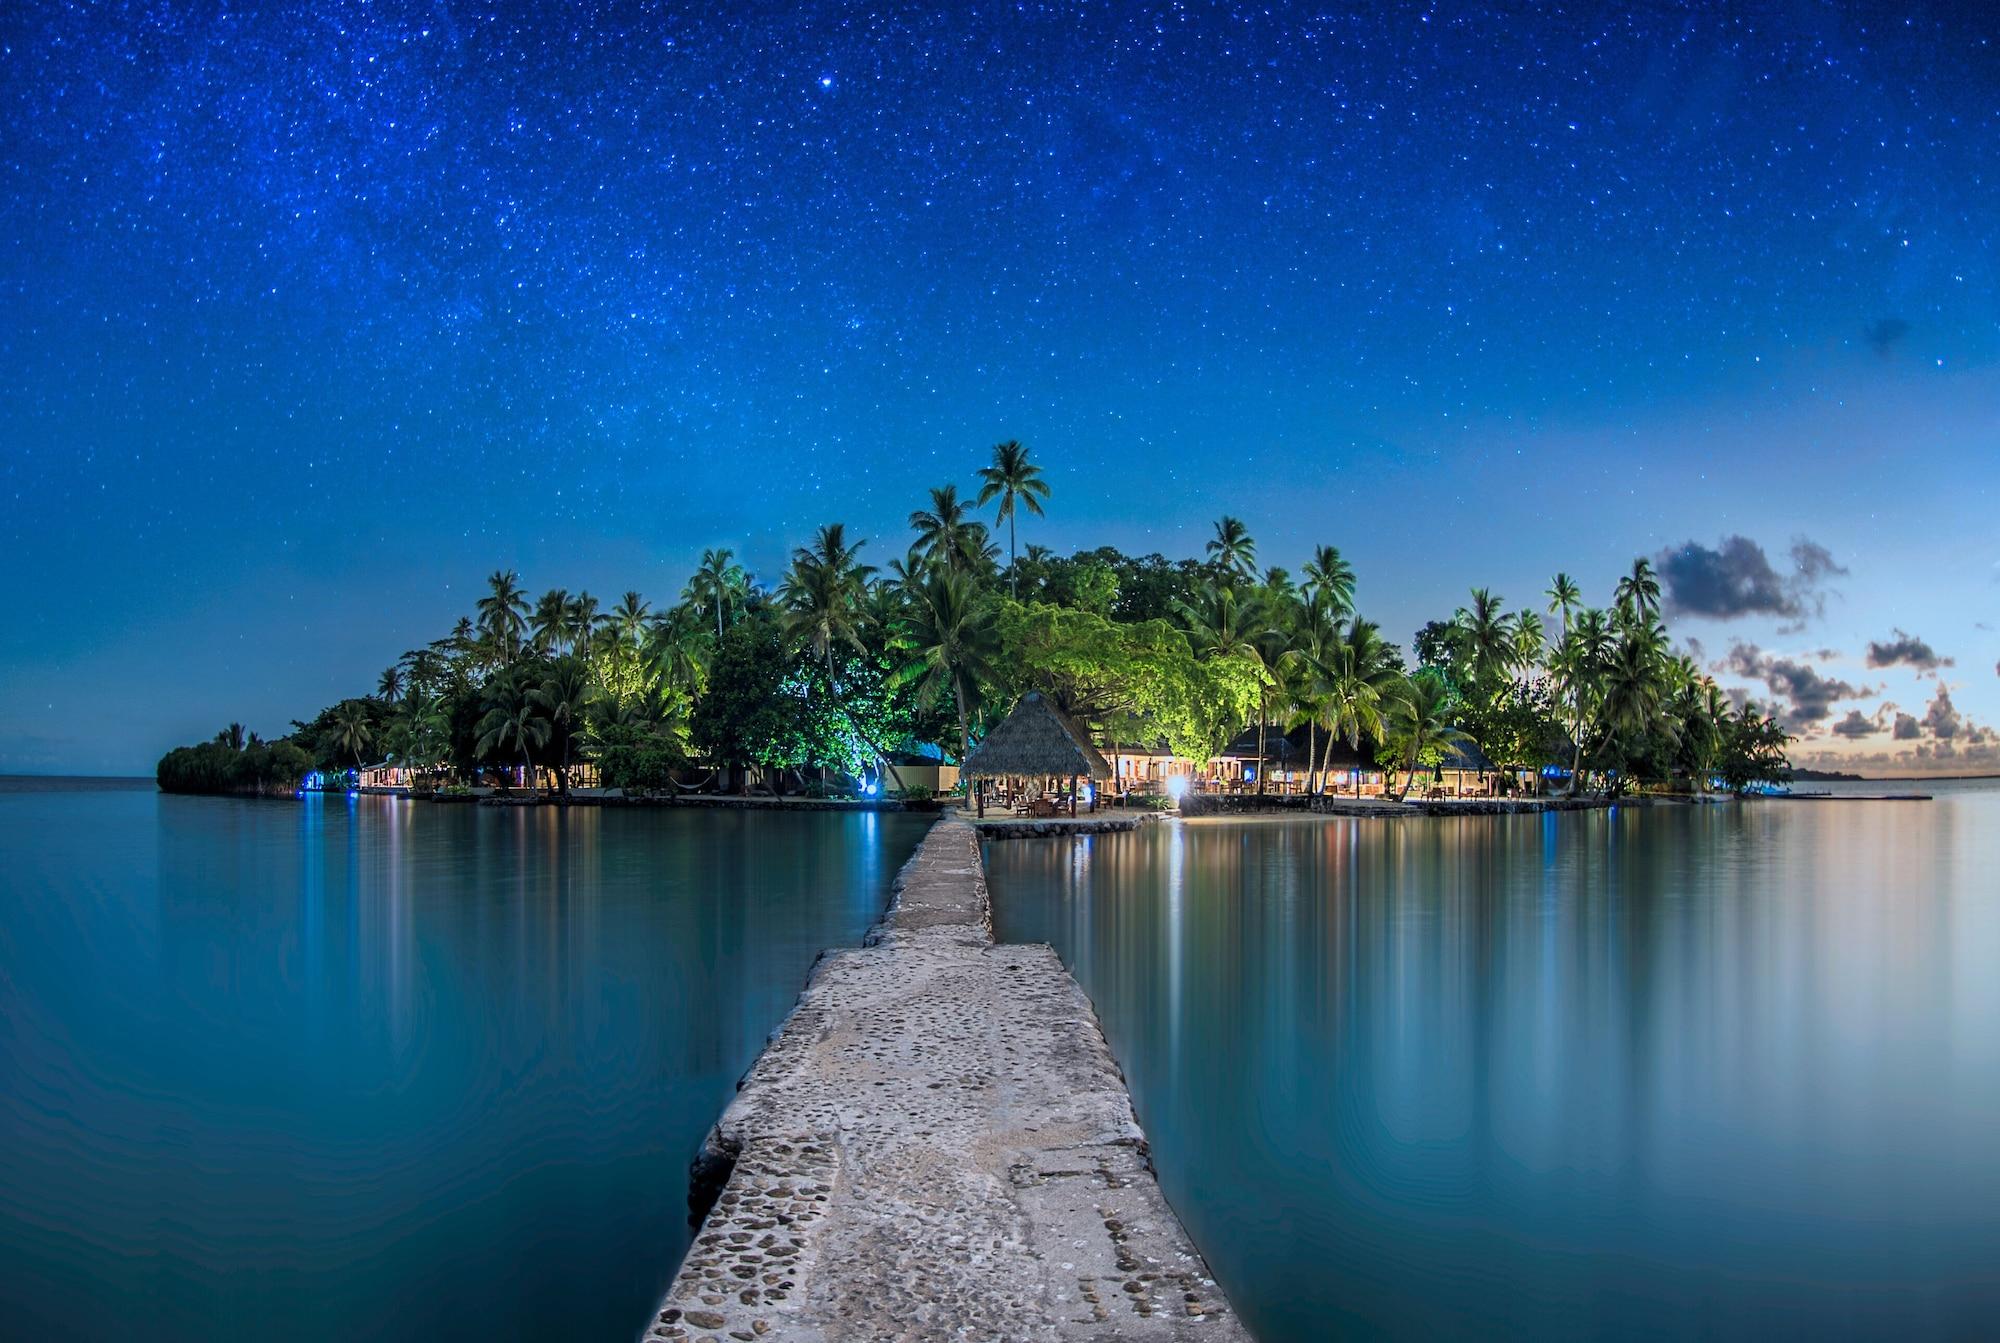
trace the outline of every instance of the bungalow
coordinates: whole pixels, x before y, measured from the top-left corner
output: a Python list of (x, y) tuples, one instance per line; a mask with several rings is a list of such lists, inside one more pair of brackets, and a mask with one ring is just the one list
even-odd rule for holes
[(1192, 759), (1176, 754), (1162, 737), (1148, 742), (1109, 742), (1103, 751), (1113, 772), (1106, 788), (1116, 794), (1160, 794), (1169, 791), (1168, 781), (1176, 777), (1189, 780), (1199, 778), (1204, 771)]
[(892, 786), (927, 789), (935, 797), (955, 791), (960, 781), (960, 766), (943, 760), (940, 755), (903, 750), (890, 750), (886, 761), (895, 768), (886, 778)]

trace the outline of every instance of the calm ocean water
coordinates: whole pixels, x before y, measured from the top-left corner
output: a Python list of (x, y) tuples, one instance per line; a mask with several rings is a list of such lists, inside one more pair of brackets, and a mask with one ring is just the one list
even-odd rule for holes
[(820, 949), (860, 940), (923, 826), (898, 816), (494, 810), (343, 797), (299, 803), (163, 797), (145, 783), (0, 780), (0, 1335), (12, 1339), (620, 1339), (634, 1336), (686, 1247), (686, 1164), (739, 1077), (792, 1003)]
[(1167, 1193), (1244, 1315), (1267, 1343), (1325, 1338), (2000, 1337), (2000, 787), (1938, 783), (1933, 803), (1783, 802), (1542, 817), (1177, 824), (1065, 845), (991, 844), (988, 865), (1003, 937), (1053, 942), (1090, 993), (1130, 1082)]

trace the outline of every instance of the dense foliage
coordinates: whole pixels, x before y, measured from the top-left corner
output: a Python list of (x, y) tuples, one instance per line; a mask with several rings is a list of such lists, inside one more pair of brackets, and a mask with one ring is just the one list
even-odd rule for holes
[[(161, 781), (308, 765), (332, 771), (392, 760), (433, 781), (475, 782), (496, 769), (549, 770), (566, 792), (576, 763), (594, 760), (606, 785), (653, 792), (711, 784), (839, 791), (865, 779), (897, 790), (899, 756), (958, 759), (1021, 693), (1037, 689), (1108, 742), (1164, 742), (1178, 755), (1205, 762), (1248, 724), (1266, 733), (1306, 727), (1308, 787), (1327, 787), (1333, 742), (1368, 751), (1402, 788), (1445, 762), (1482, 756), (1501, 771), (1542, 770), (1562, 787), (1622, 790), (1637, 782), (1738, 788), (1784, 774), (1785, 733), (1765, 714), (1732, 703), (1687, 657), (1671, 650), (1659, 616), (1659, 583), (1643, 559), (1618, 584), (1607, 609), (1587, 608), (1573, 579), (1556, 577), (1544, 612), (1513, 609), (1482, 588), (1456, 613), (1416, 632), (1414, 665), (1355, 609), (1356, 575), (1334, 546), (1319, 546), (1294, 575), (1258, 564), (1255, 538), (1238, 518), (1222, 517), (1200, 558), (1131, 557), (1107, 546), (1061, 558), (1034, 544), (1015, 550), (1021, 516), (1040, 517), (1050, 490), (1022, 444), (998, 444), (972, 499), (940, 485), (909, 518), (913, 543), (880, 569), (840, 523), (823, 526), (772, 586), (757, 583), (725, 548), (706, 551), (676, 602), (658, 611), (634, 591), (606, 610), (593, 595), (553, 589), (532, 600), (511, 571), (491, 574), (486, 593), (448, 635), (407, 653), (382, 675), (374, 694), (341, 701), (295, 727), (284, 766), (221, 758), (207, 745), (168, 756)], [(975, 510), (987, 505), (1007, 531), (1005, 555)]]
[(232, 724), (211, 741), (170, 750), (158, 763), (156, 777), (159, 787), (166, 792), (266, 794), (289, 793), (297, 788), (314, 763), (306, 751), (287, 739), (268, 744), (245, 732), (240, 725)]

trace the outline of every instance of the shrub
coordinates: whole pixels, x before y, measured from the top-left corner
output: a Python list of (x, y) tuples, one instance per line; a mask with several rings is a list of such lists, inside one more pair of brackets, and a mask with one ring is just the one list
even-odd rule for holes
[(613, 725), (603, 729), (597, 734), (596, 757), (603, 786), (622, 789), (629, 794), (657, 792), (671, 787), (673, 770), (685, 763), (685, 758), (672, 737), (656, 728), (632, 725)]

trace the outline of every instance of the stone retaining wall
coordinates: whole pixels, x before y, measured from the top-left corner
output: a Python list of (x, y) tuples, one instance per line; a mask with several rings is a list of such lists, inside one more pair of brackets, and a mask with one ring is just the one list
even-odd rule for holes
[(1180, 801), (1180, 813), (1187, 818), (1239, 816), (1265, 814), (1299, 814), (1396, 817), (1418, 815), (1508, 815), (1598, 809), (1614, 805), (1609, 798), (1530, 798), (1410, 799), (1400, 802), (1385, 798), (1320, 795), (1191, 794)]
[(1088, 834), (1129, 832), (1161, 820), (1157, 813), (1115, 816), (1090, 816), (1026, 819), (989, 817), (982, 819), (967, 818), (984, 840), (1040, 837), (1055, 837)]
[(1049, 947), (994, 944), (977, 834), (955, 817), (937, 825), (899, 875), (895, 901), (864, 947), (822, 956), (798, 1005), (757, 1062), (706, 1142), (695, 1175), (714, 1202), (645, 1337), (663, 1340), (911, 1340), (943, 1338), (1046, 1340), (1240, 1340), (1247, 1337), (1160, 1191), (1128, 1095), (1088, 1001)]

